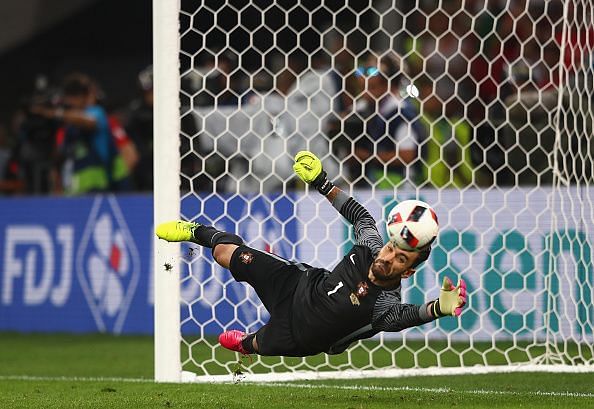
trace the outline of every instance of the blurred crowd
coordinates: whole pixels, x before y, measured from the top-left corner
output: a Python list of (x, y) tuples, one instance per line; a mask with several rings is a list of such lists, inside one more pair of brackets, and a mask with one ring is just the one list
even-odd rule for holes
[(59, 85), (50, 84), (46, 76), (40, 75), (36, 80), (33, 94), (23, 99), (8, 125), (0, 126), (0, 190), (5, 194), (53, 194), (76, 195), (100, 192), (151, 191), (153, 182), (153, 82), (152, 67), (148, 66), (138, 74), (138, 94), (125, 109), (111, 110), (99, 83), (87, 74), (77, 72), (67, 75)]
[[(561, 0), (490, 2), (468, 0), (439, 2), (439, 7), (425, 10), (422, 3), (399, 6), (403, 25), (387, 49), (356, 54), (338, 30), (324, 30), (323, 47), (311, 54), (299, 49), (261, 54), (262, 64), (255, 69), (245, 68), (246, 60), (231, 48), (209, 49), (195, 54), (181, 78), (181, 124), (182, 184), (183, 190), (250, 193), (282, 191), (299, 186), (292, 173), (292, 157), (303, 148), (316, 152), (337, 183), (364, 188), (488, 186), (551, 184), (553, 154), (556, 135), (555, 120), (571, 124), (572, 109), (551, 114), (566, 95), (558, 95), (561, 88), (578, 90), (591, 82), (594, 27), (576, 23), (563, 31), (563, 20), (591, 19), (592, 8), (571, 6), (564, 11)], [(138, 75), (140, 94), (126, 109), (109, 110), (99, 84), (84, 73), (68, 75), (57, 90), (40, 77), (35, 94), (24, 102), (9, 126), (0, 126), (0, 189), (5, 192), (82, 194), (86, 192), (152, 190), (152, 71), (149, 66)], [(576, 142), (570, 134), (559, 142), (562, 150), (580, 158), (591, 157), (594, 152), (573, 151)], [(561, 158), (569, 175), (580, 164)]]
[[(198, 57), (198, 69), (189, 74), (181, 88), (188, 97), (185, 105), (197, 113), (199, 139), (184, 146), (183, 173), (199, 177), (185, 178), (185, 189), (234, 192), (277, 191), (297, 186), (291, 176), (292, 157), (298, 150), (308, 148), (321, 156), (329, 174), (347, 186), (387, 189), (406, 186), (437, 187), (544, 185), (553, 183), (553, 168), (569, 182), (585, 177), (591, 168), (594, 151), (579, 141), (584, 136), (567, 124), (584, 120), (581, 132), (591, 128), (591, 119), (574, 116), (580, 107), (591, 106), (591, 93), (583, 92), (583, 84), (591, 84), (594, 37), (591, 6), (571, 2), (565, 14), (561, 0), (491, 2), (446, 0), (442, 2), (418, 2), (399, 6), (403, 24), (388, 48), (359, 53), (349, 47), (347, 37), (336, 30), (324, 30), (323, 48), (309, 55), (299, 48), (283, 54), (270, 51), (263, 56), (263, 66), (249, 76), (243, 75), (239, 55), (230, 49), (214, 50)], [(558, 109), (560, 88), (565, 109)], [(574, 107), (567, 107), (567, 98), (574, 99)], [(558, 135), (556, 123), (565, 129)]]

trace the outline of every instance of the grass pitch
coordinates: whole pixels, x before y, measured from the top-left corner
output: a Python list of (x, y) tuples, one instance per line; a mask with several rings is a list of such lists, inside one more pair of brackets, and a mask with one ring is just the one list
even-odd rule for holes
[(0, 408), (259, 408), (403, 408), (414, 407), (441, 408), (560, 408), (594, 408), (594, 373), (582, 374), (561, 374), (529, 373), (401, 378), (397, 379), (378, 379), (257, 384), (251, 383), (229, 384), (156, 384), (152, 382), (153, 370), (153, 346), (151, 337), (117, 337), (102, 335), (82, 335), (0, 334)]

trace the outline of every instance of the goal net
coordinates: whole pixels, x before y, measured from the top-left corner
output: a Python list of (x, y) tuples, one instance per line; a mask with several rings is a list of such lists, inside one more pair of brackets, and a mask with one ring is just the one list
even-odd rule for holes
[(214, 262), (210, 252), (194, 246), (155, 242), (156, 379), (168, 381), (214, 379), (241, 371), (252, 379), (295, 379), (299, 377), (376, 376), (463, 367), (468, 369), (557, 368), (594, 370), (594, 276), (592, 247), (594, 242), (593, 135), (594, 4), (592, 0), (509, 1), (421, 0), (414, 2), (383, 0), (336, 2), (303, 1), (185, 0), (180, 3), (155, 1), (155, 224), (175, 217), (205, 223), (241, 235), (250, 246), (331, 270), (354, 242), (351, 227), (318, 193), (309, 190), (294, 177), (291, 166), (297, 150), (316, 152), (333, 182), (366, 206), (383, 232), (383, 218), (396, 202), (416, 197), (434, 205), (442, 228), (430, 258), (409, 280), (403, 280), (403, 302), (420, 304), (437, 297), (443, 276), (466, 279), (470, 302), (460, 318), (448, 318), (397, 333), (382, 333), (335, 356), (322, 354), (309, 358), (258, 357), (246, 361), (218, 345), (217, 334), (230, 329), (253, 331), (267, 323), (268, 315), (251, 287), (234, 281), (229, 273)]

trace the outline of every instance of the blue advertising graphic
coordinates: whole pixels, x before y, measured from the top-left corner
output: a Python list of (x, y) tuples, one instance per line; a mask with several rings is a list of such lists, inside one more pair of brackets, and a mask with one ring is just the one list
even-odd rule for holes
[(153, 331), (152, 308), (147, 297), (150, 280), (152, 243), (152, 199), (147, 196), (133, 196), (121, 197), (101, 196), (79, 198), (41, 198), (7, 199), (0, 201), (0, 211), (3, 216), (0, 222), (0, 264), (2, 268), (0, 276), (0, 330), (31, 331), (101, 332), (120, 333), (124, 332), (141, 333)]
[[(217, 334), (229, 328), (235, 328), (250, 331), (257, 329), (267, 322), (269, 315), (259, 300), (255, 291), (247, 284), (235, 282), (230, 272), (215, 263), (209, 250), (204, 250), (195, 245), (186, 245), (182, 246), (183, 262), (181, 266), (182, 332), (188, 334)], [(234, 197), (224, 202), (220, 197), (212, 196), (202, 199), (190, 195), (182, 201), (182, 215), (202, 214), (196, 221), (206, 224), (212, 224), (221, 230), (235, 233), (242, 237), (248, 245), (256, 249), (268, 251), (287, 259), (298, 259), (297, 219), (295, 205), (291, 197), (282, 195)]]
[[(0, 200), (0, 283), (0, 331), (20, 331), (138, 333), (153, 333), (153, 212), (152, 197), (148, 195), (132, 195), (126, 196), (98, 195), (79, 198), (25, 198)], [(242, 284), (235, 283), (229, 272), (214, 264), (210, 251), (183, 245), (183, 258), (180, 262), (182, 303), (181, 308), (183, 332), (190, 333), (218, 334), (223, 326), (260, 326), (268, 317), (252, 289)], [(254, 248), (272, 251), (283, 257), (296, 258), (297, 226), (293, 202), (287, 196), (242, 198), (198, 197), (193, 196), (182, 200), (182, 215), (202, 214), (199, 221), (215, 224), (218, 228), (238, 233)]]
[[(443, 320), (408, 330), (407, 337), (446, 336), (456, 339), (490, 339), (494, 335), (505, 338), (530, 339), (541, 338), (552, 332), (561, 339), (592, 339), (594, 263), (594, 232), (590, 224), (552, 224), (551, 210), (546, 206), (552, 191), (513, 189), (513, 201), (497, 191), (487, 193), (476, 190), (423, 191), (423, 199), (433, 204), (441, 223), (441, 230), (430, 258), (403, 286), (403, 301), (418, 305), (437, 296), (443, 277), (464, 278), (469, 290), (469, 304), (460, 320)], [(79, 198), (20, 198), (0, 200), (0, 331), (153, 333), (154, 274), (166, 274), (165, 266), (153, 266), (153, 214), (152, 197), (148, 195), (99, 195)], [(288, 195), (228, 196), (211, 195), (183, 197), (180, 216), (217, 227), (238, 234), (253, 248), (272, 252), (281, 257), (332, 270), (352, 243), (353, 236), (349, 225), (323, 197), (300, 193)], [(214, 263), (210, 250), (184, 243), (180, 260), (171, 260), (180, 270), (180, 312), (182, 333), (190, 335), (214, 335), (231, 328), (253, 330), (264, 324), (268, 317), (254, 290), (245, 283), (236, 283), (229, 271)], [(390, 192), (362, 192), (353, 194), (375, 216), (384, 214), (395, 200)], [(579, 215), (584, 202), (572, 203), (573, 208), (564, 210), (569, 214)]]

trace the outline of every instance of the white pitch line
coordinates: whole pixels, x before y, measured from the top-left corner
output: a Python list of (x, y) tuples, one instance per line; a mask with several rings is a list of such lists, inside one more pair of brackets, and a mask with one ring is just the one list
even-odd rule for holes
[(461, 390), (449, 388), (409, 387), (411, 386), (393, 387), (372, 386), (362, 385), (339, 385), (315, 384), (280, 383), (249, 383), (261, 386), (278, 387), (288, 387), (308, 389), (330, 389), (375, 391), (408, 392), (443, 393), (449, 393), (479, 395), (501, 395), (524, 396), (568, 397), (585, 398), (594, 398), (594, 393), (580, 392), (571, 392), (565, 391), (561, 392), (549, 391), (503, 391), (478, 389), (470, 390)]
[(60, 377), (38, 376), (16, 375), (7, 375), (1, 376), (0, 374), (0, 381), (7, 380), (34, 381), (62, 381), (71, 382), (75, 381), (86, 382), (117, 382), (140, 383), (155, 383), (154, 379), (140, 378), (130, 378), (108, 377)]
[[(594, 393), (561, 391), (563, 392), (551, 391), (504, 391), (479, 389), (469, 390), (461, 390), (449, 388), (412, 387), (408, 386), (396, 387), (371, 386), (367, 385), (342, 385), (290, 383), (248, 382), (236, 384), (239, 387), (249, 387), (252, 385), (277, 388), (320, 389), (331, 389), (378, 392), (411, 392), (434, 393), (450, 393), (474, 395), (493, 395), (516, 396), (555, 397), (594, 398)], [(116, 382), (139, 383), (155, 383), (154, 379), (138, 378), (96, 377), (58, 377), (36, 376), (7, 375), (9, 376), (0, 376), (0, 381), (7, 380), (34, 381), (91, 382)], [(230, 381), (227, 385), (232, 384)]]

